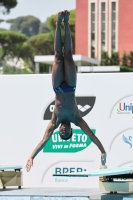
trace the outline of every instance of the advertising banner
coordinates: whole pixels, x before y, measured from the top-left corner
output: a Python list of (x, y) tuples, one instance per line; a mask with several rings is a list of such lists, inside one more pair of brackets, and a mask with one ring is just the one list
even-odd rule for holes
[[(55, 94), (52, 88), (51, 78), (51, 74), (38, 75), (4, 75), (0, 76), (0, 165), (23, 165), (23, 180), (24, 186), (33, 187), (78, 187), (94, 188), (98, 187), (98, 177), (74, 177), (76, 178), (54, 176), (52, 175), (65, 174), (75, 172), (80, 172), (100, 168), (101, 160), (101, 153), (99, 149), (81, 129), (73, 124), (71, 124), (73, 131), (73, 136), (67, 141), (61, 139), (59, 135), (59, 127), (56, 129), (51, 137), (40, 153), (35, 157), (33, 165), (30, 172), (26, 172), (25, 167), (27, 160), (35, 148), (42, 139), (53, 112), (55, 101)], [(133, 92), (132, 94), (133, 77), (133, 73), (120, 73), (112, 74), (100, 73), (98, 74), (78, 74), (77, 78), (76, 97), (77, 104), (80, 114), (89, 126), (92, 132), (96, 135), (103, 145), (107, 153), (107, 167), (109, 168), (123, 166), (133, 166)]]

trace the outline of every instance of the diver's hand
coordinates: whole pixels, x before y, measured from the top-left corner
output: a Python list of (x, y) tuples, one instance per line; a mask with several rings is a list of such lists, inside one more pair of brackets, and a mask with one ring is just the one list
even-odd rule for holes
[(101, 156), (101, 164), (104, 165), (106, 164), (106, 160), (107, 154), (106, 153), (102, 153)]
[(30, 157), (27, 161), (26, 166), (26, 171), (29, 172), (31, 168), (32, 165), (33, 167), (33, 158)]

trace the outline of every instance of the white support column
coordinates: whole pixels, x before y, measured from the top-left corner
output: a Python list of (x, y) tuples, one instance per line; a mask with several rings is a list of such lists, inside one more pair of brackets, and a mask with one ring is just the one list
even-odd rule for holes
[(35, 62), (35, 74), (39, 74), (40, 73), (39, 64), (38, 62)]

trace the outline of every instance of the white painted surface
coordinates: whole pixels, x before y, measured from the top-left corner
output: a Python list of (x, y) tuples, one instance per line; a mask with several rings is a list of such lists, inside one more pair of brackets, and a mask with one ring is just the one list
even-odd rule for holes
[[(41, 140), (43, 136), (49, 120), (43, 120), (44, 114), (49, 105), (54, 99), (55, 95), (52, 88), (51, 78), (51, 74), (47, 75), (4, 75), (0, 76), (0, 157), (0, 165), (23, 165), (23, 172), (24, 186), (37, 187), (41, 186), (62, 187), (66, 187), (70, 186), (83, 188), (87, 185), (88, 188), (98, 188), (98, 177), (68, 179), (68, 178), (56, 180), (52, 175), (60, 170), (69, 173), (70, 171), (85, 170), (92, 170), (100, 168), (100, 158), (101, 154), (96, 145), (92, 143), (76, 152), (77, 148), (74, 144), (78, 144), (78, 137), (79, 139), (81, 144), (87, 144), (82, 140), (86, 138), (79, 137), (81, 134), (78, 135), (75, 130), (79, 128), (72, 124), (74, 130), (73, 142), (71, 148), (66, 149), (66, 153), (61, 152), (62, 148), (54, 154), (54, 148), (51, 153), (41, 151), (34, 160), (34, 164), (30, 172), (28, 174), (25, 169), (26, 161), (36, 146)], [(78, 79), (76, 92), (76, 96), (85, 97), (96, 97), (96, 100), (92, 109), (88, 114), (83, 117), (90, 127), (92, 129), (96, 129), (96, 135), (102, 143), (107, 153), (107, 164), (108, 168), (123, 166), (133, 166), (133, 150), (132, 146), (133, 130), (133, 94), (132, 90), (133, 80), (133, 73), (112, 74), (78, 74)], [(58, 145), (55, 147), (59, 147), (59, 143), (62, 147), (65, 143), (58, 139)], [(127, 110), (123, 111), (120, 108), (120, 104), (123, 110), (125, 104)], [(123, 141), (123, 135), (127, 138), (128, 142)], [(82, 109), (86, 106), (86, 105), (81, 104)], [(74, 150), (71, 153), (67, 150)]]

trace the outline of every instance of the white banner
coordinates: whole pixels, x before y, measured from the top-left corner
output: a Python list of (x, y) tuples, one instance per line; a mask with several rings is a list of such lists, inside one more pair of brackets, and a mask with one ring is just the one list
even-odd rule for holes
[[(73, 137), (68, 141), (62, 141), (59, 136), (57, 128), (49, 141), (43, 150), (38, 154), (34, 160), (34, 166), (28, 174), (25, 169), (26, 161), (42, 138), (53, 111), (55, 94), (52, 88), (51, 75), (1, 75), (0, 78), (0, 161), (1, 165), (23, 165), (23, 170), (24, 186), (37, 187), (41, 186), (62, 187), (98, 187), (98, 177), (84, 178), (61, 178), (52, 175), (63, 173), (78, 172), (86, 170), (99, 169), (100, 165), (100, 160), (101, 154), (96, 145), (91, 142), (89, 138), (79, 128), (72, 124), (73, 132)], [(79, 110), (82, 116), (93, 132), (101, 141), (107, 153), (107, 168), (122, 166), (133, 166), (133, 94), (131, 88), (133, 84), (133, 73), (120, 73), (110, 74), (78, 74), (78, 79), (76, 91), (76, 98)]]

